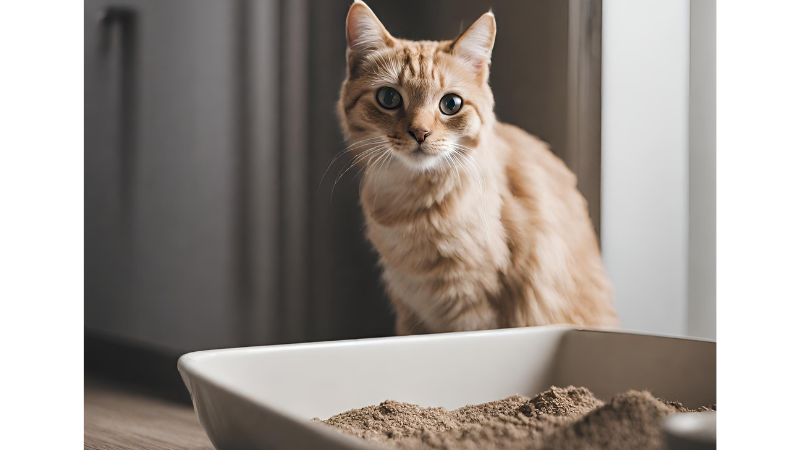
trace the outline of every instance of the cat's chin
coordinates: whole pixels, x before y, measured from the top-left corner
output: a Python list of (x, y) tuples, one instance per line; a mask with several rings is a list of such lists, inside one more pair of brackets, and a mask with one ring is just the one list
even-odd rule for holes
[(442, 163), (442, 158), (440, 154), (432, 154), (417, 150), (409, 153), (401, 153), (399, 159), (403, 162), (406, 167), (412, 171), (419, 172), (423, 172), (434, 169)]

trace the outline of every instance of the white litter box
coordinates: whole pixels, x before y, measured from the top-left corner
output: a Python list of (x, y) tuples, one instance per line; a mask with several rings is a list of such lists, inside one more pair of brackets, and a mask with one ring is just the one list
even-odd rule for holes
[(368, 449), (374, 447), (359, 439), (341, 434), (311, 421), (315, 416), (323, 419), (348, 410), (376, 404), (388, 399), (428, 406), (443, 406), (449, 409), (496, 400), (516, 394), (531, 397), (553, 385), (561, 387), (572, 385), (586, 387), (603, 400), (630, 389), (649, 390), (656, 396), (682, 402), (690, 408), (716, 403), (716, 344), (709, 341), (620, 332), (585, 330), (562, 326), (549, 326), (514, 329), (259, 347), (195, 352), (180, 357), (178, 368), (192, 397), (200, 422), (214, 445), (218, 450), (283, 448)]

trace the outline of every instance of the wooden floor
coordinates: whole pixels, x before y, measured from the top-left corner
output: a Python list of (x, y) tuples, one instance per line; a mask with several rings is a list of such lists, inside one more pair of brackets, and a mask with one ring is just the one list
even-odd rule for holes
[(159, 399), (153, 396), (117, 385), (86, 380), (84, 390), (84, 441), (85, 449), (122, 449), (173, 450), (194, 449), (213, 450), (213, 447), (201, 427), (193, 409), (189, 406)]

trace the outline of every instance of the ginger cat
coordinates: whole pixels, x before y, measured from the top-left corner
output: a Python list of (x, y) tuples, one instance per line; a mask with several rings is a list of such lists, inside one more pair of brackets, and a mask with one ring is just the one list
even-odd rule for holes
[(392, 37), (365, 3), (357, 0), (351, 7), (346, 21), (348, 74), (342, 86), (338, 114), (356, 164), (365, 167), (360, 198), (366, 221), (366, 235), (379, 253), (385, 286), (396, 310), (398, 335), (554, 324), (617, 326), (612, 287), (606, 276), (585, 200), (576, 187), (576, 178), (543, 142), (515, 126), (498, 122), (493, 112), (494, 98), (488, 83), (490, 59), (497, 27), (492, 13), (485, 14), (453, 41), (408, 41)]

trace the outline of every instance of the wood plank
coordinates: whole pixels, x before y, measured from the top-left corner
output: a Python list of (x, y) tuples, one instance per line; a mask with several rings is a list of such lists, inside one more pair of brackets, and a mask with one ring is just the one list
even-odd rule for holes
[(143, 450), (213, 450), (213, 446), (200, 425), (193, 409), (188, 406), (163, 400), (138, 392), (121, 387), (87, 380), (84, 393), (84, 448), (95, 450), (128, 449)]

